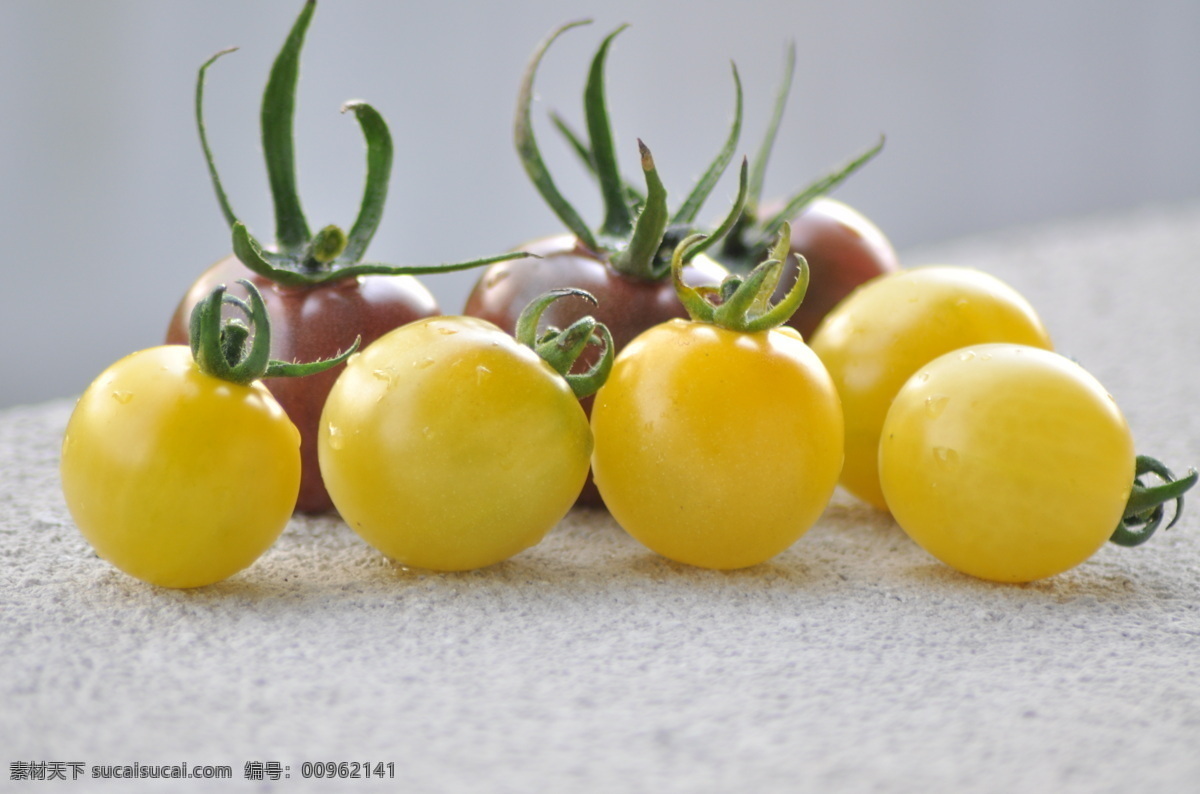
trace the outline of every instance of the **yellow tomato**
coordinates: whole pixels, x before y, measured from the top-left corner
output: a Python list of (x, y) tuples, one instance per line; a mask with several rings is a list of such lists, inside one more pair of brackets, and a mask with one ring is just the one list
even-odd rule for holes
[(108, 367), (82, 395), (70, 419), (62, 447), (61, 476), (65, 501), (79, 529), (101, 557), (133, 576), (160, 586), (183, 588), (215, 583), (250, 565), (273, 543), (288, 522), (296, 500), (300, 480), (299, 433), (261, 383), (242, 386), (200, 372), (186, 346), (162, 346), (135, 353)]
[(835, 382), (845, 414), (846, 458), (841, 480), (845, 489), (882, 510), (887, 508), (880, 486), (877, 465), (880, 431), (889, 406), (902, 385), (921, 366), (943, 354), (965, 346), (993, 342), (1007, 342), (1051, 349), (1049, 334), (1031, 306), (1019, 293), (995, 277), (974, 269), (949, 266), (928, 266), (879, 277), (858, 288), (825, 318), (810, 342)]
[(1122, 518), (1135, 476), (1135, 456), (1132, 435), (1116, 403), (1094, 377), (1064, 357), (1039, 349), (1016, 345), (994, 344), (968, 347), (933, 360), (901, 388), (886, 417), (879, 454), (882, 489), (893, 516), (910, 537), (937, 558), (959, 570), (992, 581), (1025, 582), (1053, 575), (1082, 563), (1110, 538)]
[(375, 548), (404, 565), (440, 570), (469, 570), (499, 562), (535, 544), (567, 513), (585, 483), (592, 440), (586, 417), (566, 381), (531, 350), (487, 321), (462, 317), (442, 317), (411, 323), (382, 336), (349, 361), (325, 403), (318, 439), (320, 468), (333, 502), (347, 523)]
[(605, 504), (622, 527), (649, 548), (673, 560), (708, 568), (735, 569), (760, 563), (790, 546), (818, 519), (833, 492), (842, 463), (842, 413), (833, 384), (816, 356), (790, 327), (747, 333), (695, 321), (673, 320), (642, 333), (618, 355), (606, 384), (597, 392), (592, 415), (595, 449), (592, 461), (594, 478)]

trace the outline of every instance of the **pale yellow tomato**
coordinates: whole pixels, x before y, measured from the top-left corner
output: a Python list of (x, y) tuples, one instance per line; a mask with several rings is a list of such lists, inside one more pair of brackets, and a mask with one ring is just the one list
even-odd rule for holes
[(533, 351), (487, 321), (464, 317), (442, 317), (414, 322), (382, 336), (350, 360), (326, 400), (318, 436), (319, 460), (324, 481), (339, 513), (368, 543), (404, 565), (440, 570), (469, 570), (499, 562), (537, 543), (569, 510), (584, 485), (592, 442), (586, 416), (566, 381)]
[(846, 456), (841, 482), (847, 490), (880, 509), (887, 509), (879, 483), (877, 464), (880, 430), (889, 407), (898, 390), (918, 368), (942, 354), (970, 345), (993, 342), (1007, 342), (1051, 349), (1049, 334), (1030, 304), (1011, 287), (989, 274), (969, 268), (929, 265), (879, 277), (858, 288), (827, 316), (809, 342), (835, 381), (845, 414)]
[(945, 355), (923, 366), (899, 391), (886, 417), (878, 458), (883, 491), (894, 517), (908, 535), (931, 554), (956, 569), (991, 581), (1024, 582), (1051, 576), (1074, 567), (1093, 555), (1111, 536), (1122, 520), (1136, 474), (1133, 438), (1120, 409), (1098, 381), (1076, 364), (1054, 353), (1026, 346), (994, 344), (973, 346)]
[(98, 377), (80, 397), (68, 424), (62, 447), (61, 476), (65, 501), (79, 529), (100, 556), (134, 577), (165, 587), (186, 588), (215, 583), (250, 565), (274, 542), (289, 520), (296, 501), (300, 479), (299, 433), (261, 382), (241, 386), (200, 372), (188, 347), (173, 345), (148, 349), (119, 360)]

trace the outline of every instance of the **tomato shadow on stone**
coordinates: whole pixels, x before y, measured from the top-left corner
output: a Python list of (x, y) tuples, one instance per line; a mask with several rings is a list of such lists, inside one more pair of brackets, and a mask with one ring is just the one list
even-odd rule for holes
[(910, 563), (897, 566), (897, 575), (927, 589), (931, 584), (940, 594), (957, 593), (1017, 599), (1025, 601), (1065, 603), (1083, 598), (1097, 599), (1113, 605), (1144, 599), (1153, 590), (1153, 586), (1121, 571), (1106, 569), (1102, 564), (1087, 562), (1080, 566), (1053, 576), (1029, 582), (1010, 583), (986, 580), (961, 572), (930, 557), (917, 563)]

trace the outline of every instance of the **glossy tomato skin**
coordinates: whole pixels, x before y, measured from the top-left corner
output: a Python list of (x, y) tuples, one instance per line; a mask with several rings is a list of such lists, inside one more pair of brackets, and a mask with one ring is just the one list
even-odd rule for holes
[[(557, 288), (574, 287), (590, 292), (598, 301), (594, 305), (581, 298), (566, 297), (553, 303), (542, 316), (542, 327), (565, 328), (580, 317), (591, 315), (609, 327), (617, 352), (643, 331), (672, 318), (686, 318), (687, 314), (677, 297), (670, 278), (649, 281), (621, 274), (605, 261), (604, 257), (585, 248), (574, 235), (565, 234), (537, 240), (522, 246), (523, 250), (541, 257), (511, 260), (489, 266), (477, 281), (465, 304), (464, 314), (484, 319), (511, 333), (522, 310), (535, 298)], [(702, 254), (685, 269), (685, 278), (693, 285), (718, 285), (727, 274), (727, 270)], [(580, 504), (599, 506), (603, 504), (590, 477), (580, 497)], [(594, 349), (580, 359), (583, 365), (593, 362), (598, 351)], [(582, 399), (584, 411), (590, 415), (594, 397)]]
[[(243, 295), (235, 281), (248, 278), (260, 291), (266, 304), (272, 327), (272, 358), (283, 361), (313, 361), (332, 357), (350, 348), (359, 335), (363, 347), (390, 330), (415, 320), (440, 314), (439, 307), (427, 288), (411, 276), (372, 275), (343, 279), (311, 287), (285, 287), (250, 271), (233, 255), (216, 263), (194, 283), (176, 309), (165, 337), (169, 344), (188, 344), (188, 322), (192, 307), (220, 284), (229, 285), (231, 294)], [(340, 366), (302, 378), (274, 378), (263, 381), (301, 432), (302, 482), (296, 508), (309, 514), (329, 511), (334, 506), (323, 484), (318, 463), (316, 439), (320, 415), (328, 392), (344, 367)]]
[(818, 519), (833, 492), (842, 463), (842, 414), (835, 388), (823, 366), (793, 328), (746, 334), (685, 320), (673, 320), (644, 332), (619, 354), (607, 383), (598, 391), (591, 419), (595, 441), (592, 463), (595, 481), (613, 517), (634, 537), (654, 551), (678, 562), (714, 569), (736, 569), (760, 563), (789, 547)]
[(924, 366), (901, 389), (887, 414), (878, 458), (883, 491), (895, 519), (912, 539), (944, 563), (973, 576), (1003, 582), (1027, 582), (1051, 576), (1081, 564), (1106, 542), (1120, 522), (1134, 480), (1135, 458), (1132, 435), (1115, 401), (1093, 377), (1070, 360), (1045, 350), (1015, 345), (993, 344), (968, 347), (938, 358)]
[(529, 349), (492, 324), (473, 317), (443, 317), (418, 321), (386, 334), (350, 360), (326, 401), (319, 436), (320, 462), (330, 494), (345, 521), (370, 544), (403, 565), (446, 571), (475, 569), (499, 562), (535, 544), (566, 514), (577, 497), (587, 474), (592, 438), (584, 412), (564, 379)]
[(833, 378), (841, 398), (846, 424), (846, 460), (841, 482), (848, 491), (880, 509), (887, 510), (878, 475), (878, 450), (882, 425), (893, 398), (908, 378), (922, 366), (942, 354), (970, 345), (994, 342), (1007, 342), (1051, 349), (1050, 336), (1031, 305), (1014, 289), (993, 276), (974, 269), (950, 266), (925, 266), (877, 278), (861, 286), (828, 315), (810, 342)]
[[(887, 237), (873, 222), (853, 208), (835, 199), (821, 197), (816, 199), (791, 221), (791, 253), (805, 257), (809, 267), (810, 283), (803, 302), (787, 324), (799, 330), (805, 339), (810, 339), (823, 318), (858, 286), (878, 276), (899, 271), (900, 265), (897, 254)], [(790, 256), (776, 294), (776, 300), (780, 299), (796, 278), (796, 260)]]
[(272, 544), (290, 519), (300, 481), (299, 433), (263, 384), (236, 385), (199, 372), (187, 347), (171, 345), (148, 349), (120, 360), (101, 374), (81, 396), (69, 421), (62, 448), (61, 475), (65, 501), (79, 529), (100, 556), (137, 579), (165, 587), (190, 588), (217, 582), (248, 566)]

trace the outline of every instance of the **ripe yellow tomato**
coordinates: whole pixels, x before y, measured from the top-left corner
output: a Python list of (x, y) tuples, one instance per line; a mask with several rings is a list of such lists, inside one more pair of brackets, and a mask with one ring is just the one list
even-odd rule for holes
[(1050, 336), (1030, 304), (1011, 287), (991, 275), (973, 269), (949, 266), (927, 266), (882, 276), (859, 287), (827, 316), (811, 339), (811, 345), (834, 379), (845, 412), (846, 456), (841, 482), (848, 491), (882, 510), (887, 508), (879, 483), (877, 463), (881, 427), (892, 400), (906, 380), (921, 366), (943, 354), (972, 344), (1007, 342), (1051, 349)]
[(160, 586), (184, 588), (215, 583), (250, 565), (274, 542), (291, 517), (300, 483), (299, 433), (262, 384), (238, 385), (201, 372), (188, 347), (173, 345), (148, 349), (119, 360), (98, 377), (81, 396), (70, 419), (62, 447), (61, 476), (65, 501), (78, 527), (100, 556), (134, 577)]
[(695, 321), (671, 320), (640, 334), (618, 355), (606, 384), (597, 393), (591, 417), (594, 435), (593, 476), (606, 506), (624, 529), (649, 548), (673, 560), (707, 568), (734, 569), (761, 563), (790, 546), (818, 520), (836, 485), (842, 462), (842, 413), (833, 384), (818, 359), (792, 328), (746, 333)]
[(328, 491), (344, 520), (370, 544), (403, 565), (440, 570), (468, 570), (497, 563), (537, 543), (568, 511), (585, 483), (592, 440), (586, 417), (567, 382), (535, 353), (489, 322), (467, 317), (439, 317), (412, 323), (385, 334), (348, 362), (326, 401), (318, 436), (319, 463)]
[(1121, 521), (1134, 482), (1135, 456), (1132, 435), (1116, 403), (1094, 377), (1066, 358), (1044, 350), (1018, 345), (993, 344), (973, 346), (944, 355), (925, 365), (899, 391), (887, 415), (878, 457), (882, 490), (895, 519), (910, 537), (938, 559), (967, 574), (995, 581), (1027, 582), (1068, 570), (1087, 559), (1109, 539)]

